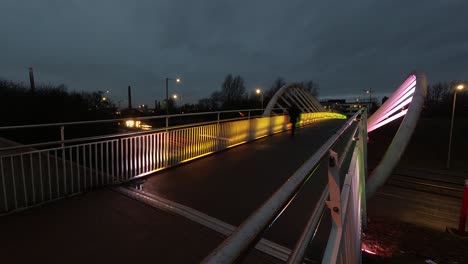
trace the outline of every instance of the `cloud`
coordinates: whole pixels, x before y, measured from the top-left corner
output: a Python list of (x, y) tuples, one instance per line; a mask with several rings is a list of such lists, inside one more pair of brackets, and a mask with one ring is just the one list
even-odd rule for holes
[(165, 95), (164, 77), (183, 77), (183, 85), (170, 84), (170, 91), (182, 94), (187, 102), (206, 97), (219, 88), (224, 76), (229, 73), (243, 75), (249, 89), (269, 86), (276, 77), (281, 76), (290, 81), (313, 79), (320, 83), (320, 94), (324, 96), (349, 95), (370, 88), (384, 94), (392, 91), (414, 68), (426, 71), (429, 81), (457, 79), (468, 79), (468, 48), (468, 38), (464, 10), (468, 9), (468, 2), (460, 0), (414, 2), (401, 0), (393, 1), (275, 1), (130, 1), (92, 0), (58, 1), (27, 1), (5, 0), (0, 3), (0, 31), (4, 35), (0, 44), (0, 77), (27, 82), (27, 67), (34, 66), (38, 81), (68, 84), (71, 90), (110, 90), (116, 99), (125, 100), (127, 86), (132, 84), (135, 103), (153, 104), (154, 99), (162, 100)]

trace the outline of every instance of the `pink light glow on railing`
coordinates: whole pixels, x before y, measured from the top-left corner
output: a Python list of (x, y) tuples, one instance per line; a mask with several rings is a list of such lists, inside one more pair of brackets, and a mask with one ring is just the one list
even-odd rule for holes
[(408, 109), (404, 109), (406, 110), (403, 110), (399, 113), (377, 124), (372, 127), (368, 128), (368, 130), (369, 132), (374, 130), (380, 127), (389, 123), (394, 120), (398, 119), (399, 117), (403, 116), (407, 113)]
[(397, 106), (395, 107), (391, 110), (380, 117), (379, 118), (375, 123), (378, 123), (375, 125), (377, 125), (384, 120), (399, 110), (401, 110), (406, 106), (412, 101), (412, 97), (409, 98)]
[[(399, 87), (390, 97), (369, 119), (368, 128), (368, 133), (406, 114), (407, 110), (403, 110), (406, 106), (410, 104), (416, 90), (416, 76), (411, 74)], [(401, 112), (397, 112), (401, 110)]]
[(407, 86), (403, 89), (401, 89), (401, 87), (391, 96), (391, 100), (387, 103), (381, 106), (383, 109), (379, 112), (384, 112), (384, 113), (392, 109), (407, 97), (413, 93), (414, 93), (416, 81), (415, 81), (413, 82), (412, 82)]

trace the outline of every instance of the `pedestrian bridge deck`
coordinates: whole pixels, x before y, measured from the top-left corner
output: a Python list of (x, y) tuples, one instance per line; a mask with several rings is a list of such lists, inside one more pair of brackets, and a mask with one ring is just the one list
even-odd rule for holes
[[(6, 263), (24, 263), (34, 261), (50, 263), (68, 263), (99, 262), (124, 263), (142, 261), (155, 261), (159, 263), (198, 263), (224, 240), (224, 235), (174, 212), (158, 209), (124, 195), (113, 188), (104, 188), (19, 213), (0, 217), (0, 255)], [(172, 168), (164, 170), (124, 186), (128, 190), (135, 189), (170, 200), (216, 219), (224, 225), (238, 226), (244, 220), (284, 183), (293, 172), (308, 158), (343, 124), (344, 120), (327, 120), (301, 128), (293, 139), (287, 132), (264, 138)], [(265, 233), (264, 238), (290, 250), (301, 233), (312, 209), (327, 181), (326, 166), (321, 166), (293, 202)], [(280, 261), (255, 249), (243, 260), (247, 263), (275, 263)], [(317, 234), (316, 255), (320, 257), (329, 229)], [(339, 142), (335, 148), (345, 148)]]

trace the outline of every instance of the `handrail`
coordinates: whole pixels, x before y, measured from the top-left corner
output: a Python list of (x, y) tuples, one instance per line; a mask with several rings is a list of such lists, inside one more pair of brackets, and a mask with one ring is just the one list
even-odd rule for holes
[(360, 109), (330, 138), (323, 144), (321, 148), (300, 167), (265, 203), (245, 220), (236, 230), (233, 234), (226, 239), (209, 255), (203, 261), (203, 263), (233, 263), (256, 239), (268, 225), (275, 218), (294, 196), (311, 172), (328, 153), (329, 149), (333, 147), (343, 134), (351, 125), (357, 116), (361, 114), (362, 109)]
[(32, 148), (53, 145), (76, 143), (107, 139), (110, 140), (116, 138), (124, 137), (129, 136), (135, 136), (148, 134), (170, 130), (189, 128), (194, 126), (198, 126), (218, 123), (219, 122), (226, 122), (242, 120), (246, 120), (254, 118), (262, 118), (262, 115), (255, 115), (255, 116), (235, 118), (230, 118), (219, 120), (186, 124), (187, 125), (181, 125), (169, 127), (164, 127), (143, 131), (132, 132), (126, 133), (121, 133), (111, 134), (99, 136), (87, 137), (64, 140), (53, 141), (37, 143), (0, 148), (0, 151), (7, 151), (26, 148)]
[(316, 228), (318, 225), (326, 204), (325, 203), (327, 198), (329, 194), (329, 189), (327, 185), (322, 192), (322, 194), (315, 206), (314, 210), (309, 219), (305, 228), (305, 230), (301, 235), (300, 239), (297, 241), (295, 246), (287, 262), (288, 264), (295, 263), (302, 263), (306, 250), (307, 246), (315, 233)]
[(88, 121), (65, 122), (55, 123), (38, 124), (30, 125), (8, 126), (0, 127), (0, 131), (4, 130), (19, 129), (33, 128), (52, 127), (60, 126), (83, 125), (87, 124), (108, 123), (124, 121), (131, 119), (134, 120), (142, 120), (161, 119), (177, 117), (186, 116), (205, 115), (223, 113), (228, 113), (252, 111), (262, 111), (262, 109), (240, 109), (236, 110), (230, 110), (211, 112), (190, 113), (182, 114), (160, 115), (156, 116), (138, 117), (133, 117), (113, 119), (96, 120)]

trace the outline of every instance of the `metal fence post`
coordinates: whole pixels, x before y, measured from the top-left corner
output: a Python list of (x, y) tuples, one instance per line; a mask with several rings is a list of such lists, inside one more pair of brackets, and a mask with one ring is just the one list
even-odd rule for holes
[(61, 146), (63, 149), (65, 145), (63, 142), (65, 141), (64, 126), (61, 126), (60, 129), (60, 140), (62, 141)]

